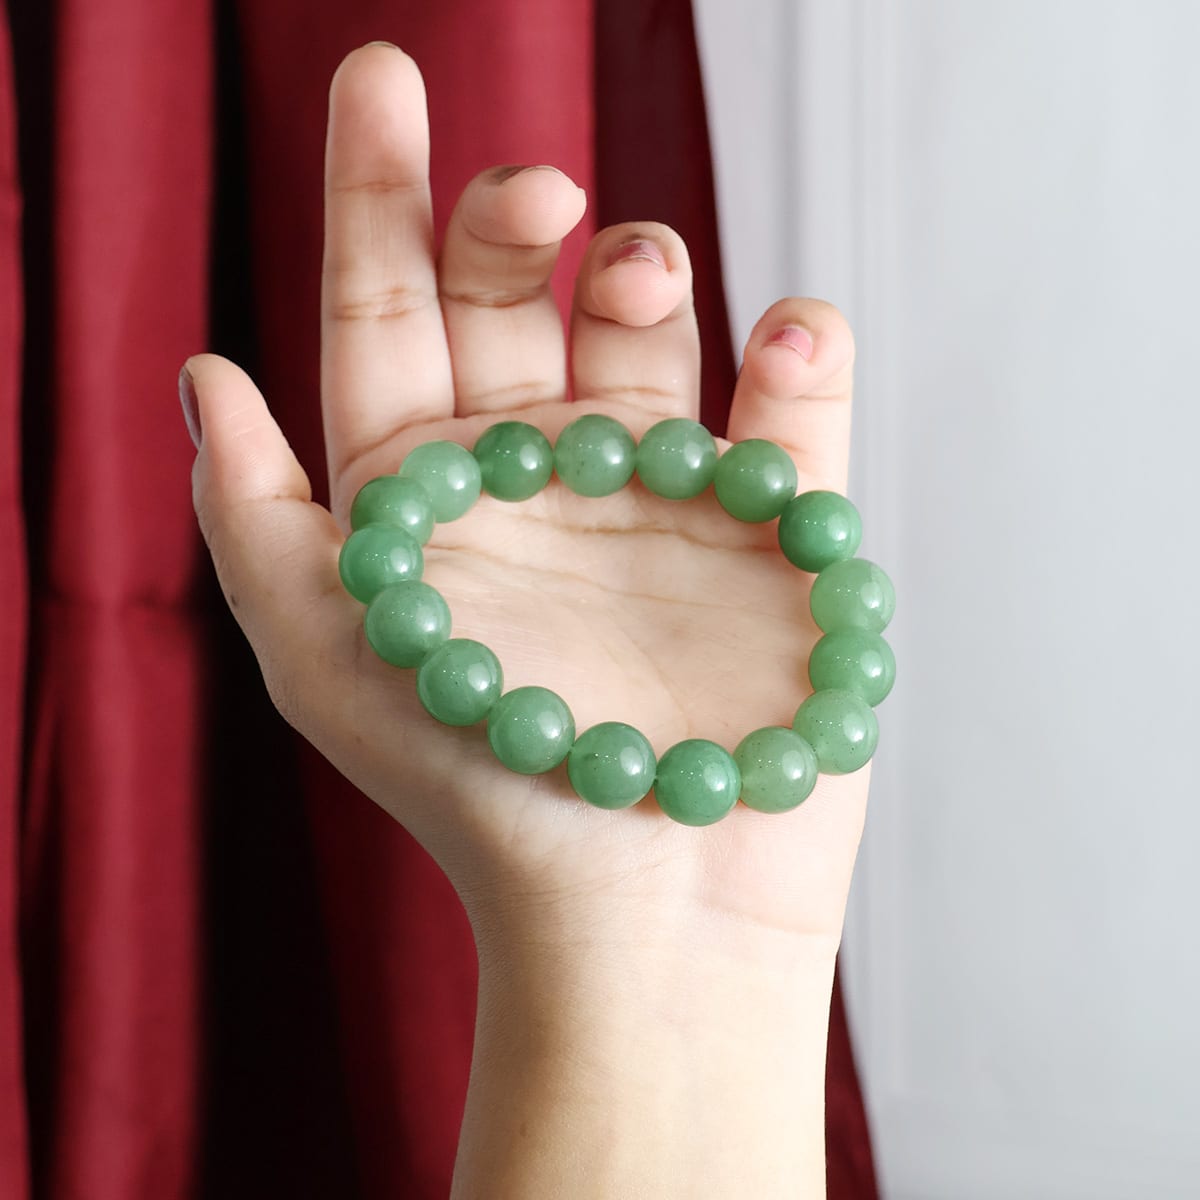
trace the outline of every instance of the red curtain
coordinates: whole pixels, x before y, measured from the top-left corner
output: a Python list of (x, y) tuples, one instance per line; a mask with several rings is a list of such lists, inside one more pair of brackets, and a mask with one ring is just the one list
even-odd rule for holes
[[(221, 606), (193, 526), (188, 481), (192, 453), (172, 390), (178, 363), (203, 346), (229, 354), (253, 370), (315, 483), (323, 479), (316, 385), (321, 158), (327, 80), (345, 51), (375, 37), (395, 39), (419, 59), (430, 91), (436, 219), (443, 226), (456, 193), (477, 170), (497, 162), (556, 162), (591, 192), (592, 211), (565, 251), (560, 301), (590, 232), (613, 221), (650, 216), (678, 227), (692, 247), (705, 352), (705, 419), (721, 428), (734, 374), (720, 283), (707, 138), (689, 3), (639, 0), (342, 0), (61, 0), (48, 4), (10, 3), (11, 46), (0, 23), (0, 1075), (0, 1195), (103, 1200), (197, 1196), (438, 1197), (447, 1194), (473, 1036), (475, 964), (469, 929), (451, 888), (416, 843), (293, 737), (269, 708), (248, 652)], [(839, 996), (830, 1038), (830, 1197), (867, 1200), (875, 1195), (867, 1133)]]

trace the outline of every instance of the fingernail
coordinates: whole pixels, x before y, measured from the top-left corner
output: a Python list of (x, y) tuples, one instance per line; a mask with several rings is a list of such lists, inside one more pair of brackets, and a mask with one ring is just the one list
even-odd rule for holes
[(635, 239), (620, 246), (608, 256), (606, 267), (622, 262), (633, 261), (643, 261), (650, 262), (664, 270), (668, 269), (665, 257), (657, 245), (651, 241), (642, 239)]
[(497, 168), (493, 175), (493, 182), (498, 185), (503, 183), (515, 176), (524, 173), (538, 171), (546, 171), (563, 174), (558, 168), (548, 164), (537, 164), (533, 165), (511, 165)]
[(380, 40), (375, 40), (364, 44), (367, 46), (372, 46), (383, 47), (395, 50), (400, 48), (396, 45), (388, 41)]
[(178, 380), (179, 395), (185, 421), (189, 434), (197, 450), (201, 448), (202, 433), (197, 398), (193, 378), (186, 364), (181, 368)]
[(806, 361), (811, 359), (814, 348), (813, 338), (807, 329), (800, 326), (790, 325), (775, 331), (767, 340), (765, 344), (769, 346), (773, 345), (786, 346), (796, 352)]

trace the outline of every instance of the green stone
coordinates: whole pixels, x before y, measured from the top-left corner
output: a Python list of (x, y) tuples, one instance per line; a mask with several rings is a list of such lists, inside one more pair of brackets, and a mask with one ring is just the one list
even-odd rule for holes
[(569, 423), (559, 435), (554, 452), (554, 465), (560, 480), (572, 491), (582, 496), (595, 497), (607, 496), (619, 490), (629, 482), (635, 467), (636, 448), (633, 437), (626, 428), (613, 418), (600, 414), (586, 414)]
[(809, 660), (809, 679), (814, 690), (846, 690), (856, 693), (872, 706), (878, 705), (891, 691), (895, 677), (895, 658), (890, 646), (881, 636), (857, 629), (848, 629), (827, 634), (815, 644)]
[(636, 450), (636, 471), (642, 483), (654, 494), (672, 500), (690, 499), (702, 493), (713, 480), (718, 459), (717, 449), (711, 433), (700, 423), (686, 418), (669, 418), (656, 423), (643, 436)]
[(470, 726), (484, 719), (500, 696), (502, 688), (502, 668), (496, 656), (486, 645), (470, 639), (456, 638), (444, 642), (425, 657), (417, 672), (417, 692), (422, 705), (437, 720), (450, 726)]
[(414, 479), (422, 485), (430, 497), (436, 522), (449, 522), (463, 516), (479, 498), (481, 487), (481, 477), (479, 465), (474, 456), (460, 444), (445, 440), (436, 440), (417, 446), (406, 456), (398, 472), (401, 477)]
[(764, 813), (782, 813), (796, 808), (811, 794), (818, 775), (817, 756), (812, 746), (792, 729), (774, 726), (759, 729), (747, 735), (735, 749), (733, 757), (740, 771), (742, 784), (740, 798), (746, 806)]
[(379, 592), (368, 606), (365, 617), (365, 631), (368, 642), (381, 659), (397, 667), (417, 667), (428, 653), (447, 640), (451, 625), (449, 608), (440, 593), (424, 582), (410, 581), (392, 585)]
[(778, 516), (796, 493), (798, 474), (794, 463), (786, 451), (774, 443), (763, 439), (750, 439), (733, 445), (719, 458), (714, 480), (717, 499), (729, 514), (741, 521), (755, 523), (768, 521)]
[(369, 603), (384, 587), (410, 580), (419, 580), (423, 570), (423, 556), (420, 545), (414, 537), (401, 527), (394, 525), (375, 524), (366, 526), (351, 533), (344, 544), (339, 556), (339, 572), (344, 586), (349, 593), (363, 603)]
[(571, 749), (575, 731), (573, 716), (565, 702), (555, 693), (543, 687), (525, 686), (505, 693), (496, 701), (488, 716), (487, 736), (496, 758), (509, 769), (519, 773), (532, 775), (548, 771), (560, 764)]
[(423, 486), (414, 479), (391, 475), (372, 479), (360, 489), (353, 503), (351, 511), (351, 526), (355, 531), (369, 524), (388, 524), (402, 527), (422, 545), (428, 542), (434, 527), (433, 505)]
[(878, 742), (878, 726), (873, 709), (860, 697), (849, 690), (816, 691), (800, 705), (793, 722), (793, 729), (814, 748), (821, 773), (836, 775), (847, 774), (858, 770), (870, 760)]
[(865, 559), (852, 558), (831, 564), (820, 572), (813, 583), (810, 599), (811, 613), (817, 625), (826, 633), (850, 629), (858, 629), (873, 633), (882, 633), (894, 614), (896, 600), (894, 588), (889, 578), (881, 568)]
[(554, 454), (549, 441), (541, 431), (528, 423), (517, 421), (504, 421), (490, 427), (476, 441), (473, 452), (480, 468), (483, 489), (495, 498), (505, 501), (522, 501), (540, 492), (550, 480), (554, 466)]
[(577, 794), (587, 802), (604, 809), (621, 809), (635, 804), (649, 792), (655, 781), (656, 759), (650, 743), (637, 729), (620, 722), (607, 722), (596, 725), (579, 735), (570, 751), (567, 761), (568, 775)]
[(836, 561), (849, 558), (856, 553), (862, 539), (862, 521), (857, 509), (846, 497), (834, 492), (817, 490), (803, 493), (789, 501), (781, 514), (778, 529), (779, 542), (784, 555), (795, 565), (805, 571), (816, 573)]
[(741, 789), (740, 772), (732, 756), (719, 745), (704, 739), (689, 739), (672, 746), (659, 761), (654, 789), (657, 801), (665, 813), (678, 823), (696, 827), (709, 825), (723, 818), (736, 803)]

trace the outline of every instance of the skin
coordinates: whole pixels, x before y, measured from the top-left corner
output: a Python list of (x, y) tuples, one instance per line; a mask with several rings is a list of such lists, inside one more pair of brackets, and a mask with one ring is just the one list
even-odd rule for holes
[[(650, 221), (605, 229), (591, 243), (577, 279), (568, 345), (548, 284), (560, 242), (584, 213), (584, 193), (554, 168), (485, 171), (464, 190), (437, 256), (432, 233), (424, 88), (415, 62), (395, 48), (373, 43), (349, 55), (332, 81), (327, 156), (321, 388), (333, 512), (312, 504), (309, 484), (252, 381), (229, 361), (205, 354), (188, 360), (203, 435), (193, 474), (196, 511), (228, 602), (252, 645), (279, 711), (355, 784), (412, 832), (448, 874), (471, 918), (480, 958), (480, 1016), (453, 1196), (823, 1196), (823, 1079), (830, 982), (867, 797), (868, 771), (821, 781), (796, 812), (764, 816), (739, 806), (720, 824), (698, 830), (673, 824), (650, 797), (625, 812), (596, 810), (573, 795), (563, 768), (537, 778), (510, 774), (496, 764), (481, 730), (438, 726), (416, 701), (415, 674), (383, 665), (364, 643), (361, 606), (341, 590), (336, 564), (356, 489), (429, 439), (449, 438), (468, 446), (495, 420), (521, 418), (551, 438), (580, 412), (608, 412), (638, 436), (664, 416), (698, 416), (699, 351), (687, 250), (673, 230)], [(782, 558), (772, 524), (740, 525), (711, 496), (673, 504), (634, 484), (602, 501), (573, 496), (558, 483), (518, 506), (484, 497), (465, 519), (437, 527), (426, 552), (426, 579), (448, 598), (456, 635), (484, 640), (502, 660), (506, 688), (541, 683), (568, 699), (579, 727), (622, 719), (643, 730), (659, 753), (685, 737), (707, 737), (731, 749), (754, 727), (787, 723), (809, 690), (804, 665), (818, 633), (807, 614), (808, 578)], [(750, 335), (731, 408), (730, 439), (770, 438), (794, 455), (802, 489), (845, 489), (850, 428), (853, 339), (840, 313), (821, 301), (787, 298), (770, 307)], [(768, 340), (787, 327), (804, 350)]]

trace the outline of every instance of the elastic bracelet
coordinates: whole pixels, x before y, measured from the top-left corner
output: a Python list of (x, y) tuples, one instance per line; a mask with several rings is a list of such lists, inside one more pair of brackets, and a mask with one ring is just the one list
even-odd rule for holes
[[(698, 422), (674, 417), (653, 425), (638, 443), (618, 420), (593, 413), (569, 422), (553, 447), (540, 430), (521, 421), (503, 421), (483, 431), (472, 451), (444, 439), (415, 447), (396, 473), (368, 481), (352, 503), (351, 532), (340, 553), (339, 570), (346, 591), (365, 605), (365, 636), (378, 657), (398, 668), (415, 668), (418, 699), (435, 720), (456, 727), (484, 722), (495, 758), (512, 771), (533, 775), (566, 763), (571, 786), (582, 799), (602, 809), (630, 808), (653, 790), (660, 808), (675, 821), (696, 827), (715, 823), (740, 800), (751, 809), (774, 814), (793, 810), (811, 794), (818, 774), (842, 775), (863, 768), (875, 751), (879, 730), (873, 709), (890, 693), (895, 675), (895, 656), (881, 635), (895, 611), (895, 590), (883, 569), (856, 555), (863, 534), (859, 512), (847, 498), (823, 489), (797, 494), (797, 469), (784, 448), (761, 438), (734, 443), (720, 456), (712, 435)], [(790, 727), (770, 726), (750, 732), (731, 753), (711, 740), (695, 738), (676, 743), (657, 758), (647, 737), (628, 724), (610, 720), (578, 733), (567, 702), (551, 690), (531, 685), (504, 691), (502, 666), (490, 648), (473, 639), (451, 638), (451, 615), (443, 595), (422, 580), (423, 552), (436, 524), (464, 517), (482, 493), (512, 503), (535, 496), (556, 476), (569, 490), (585, 497), (607, 497), (626, 485), (635, 473), (650, 493), (681, 502), (713, 488), (719, 504), (738, 521), (759, 523), (778, 519), (778, 543), (786, 559), (814, 577), (808, 602), (821, 634), (807, 664), (813, 693), (798, 707)]]

